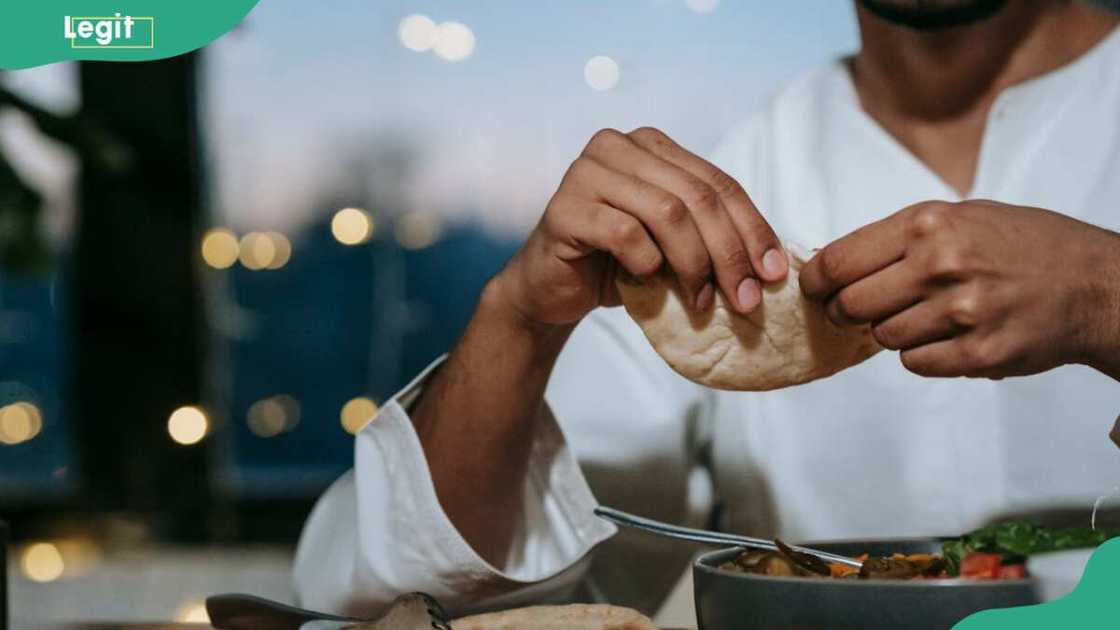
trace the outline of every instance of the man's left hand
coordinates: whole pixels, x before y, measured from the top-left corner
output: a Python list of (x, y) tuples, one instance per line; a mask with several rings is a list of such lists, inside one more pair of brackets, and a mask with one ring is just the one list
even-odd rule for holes
[(996, 378), (1037, 373), (1068, 363), (1085, 363), (1120, 379), (1120, 235), (1047, 210), (976, 200), (957, 203), (929, 202), (913, 205), (837, 240), (816, 254), (800, 272), (801, 289), (808, 298), (824, 302), (830, 318), (838, 324), (872, 323), (874, 337), (886, 348), (899, 350), (905, 368), (924, 376), (967, 376)]

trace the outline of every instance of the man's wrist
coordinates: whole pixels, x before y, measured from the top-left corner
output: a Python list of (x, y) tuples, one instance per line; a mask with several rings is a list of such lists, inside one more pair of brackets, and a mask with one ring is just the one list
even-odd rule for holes
[(1100, 253), (1096, 258), (1093, 273), (1096, 287), (1093, 292), (1097, 298), (1091, 301), (1092, 314), (1088, 338), (1087, 364), (1115, 378), (1120, 381), (1120, 234), (1107, 231)]
[(481, 295), (477, 312), (475, 316), (481, 325), (488, 329), (502, 332), (502, 336), (511, 335), (520, 340), (525, 340), (547, 352), (553, 350), (558, 351), (574, 328), (574, 324), (552, 324), (540, 322), (528, 317), (511, 296), (513, 289), (510, 285), (512, 279), (504, 270), (486, 283)]

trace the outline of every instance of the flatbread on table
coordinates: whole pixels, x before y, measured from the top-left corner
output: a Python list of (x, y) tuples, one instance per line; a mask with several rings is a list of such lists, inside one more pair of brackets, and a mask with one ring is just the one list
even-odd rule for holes
[(573, 604), (561, 606), (534, 606), (471, 616), (452, 621), (452, 630), (658, 630), (651, 620), (633, 609), (601, 604)]
[(734, 312), (720, 291), (716, 290), (715, 305), (702, 314), (684, 305), (676, 278), (666, 271), (640, 281), (620, 275), (616, 282), (627, 312), (640, 326), (654, 349), (672, 368), (686, 378), (706, 386), (726, 390), (759, 391), (778, 389), (826, 377), (865, 360), (881, 349), (871, 334), (869, 325), (838, 327), (829, 320), (822, 306), (803, 297), (798, 282), (799, 272), (805, 262), (804, 257), (792, 254), (786, 247), (790, 270), (784, 281), (763, 286), (762, 304), (746, 317)]

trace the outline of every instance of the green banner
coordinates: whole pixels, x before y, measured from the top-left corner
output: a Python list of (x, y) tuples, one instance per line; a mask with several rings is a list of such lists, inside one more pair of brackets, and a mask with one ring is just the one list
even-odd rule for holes
[(5, 6), (6, 37), (0, 45), (0, 69), (21, 69), (67, 60), (142, 61), (176, 56), (202, 47), (234, 28), (248, 13), (259, 0), (198, 0), (191, 2), (168, 0), (16, 0)]

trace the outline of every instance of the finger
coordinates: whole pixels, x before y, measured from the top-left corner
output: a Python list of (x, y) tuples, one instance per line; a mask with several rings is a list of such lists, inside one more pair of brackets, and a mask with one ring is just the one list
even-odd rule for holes
[(921, 376), (934, 377), (953, 377), (965, 375), (966, 367), (960, 336), (919, 346), (901, 352), (900, 358), (905, 368), (910, 371)]
[(741, 185), (732, 177), (711, 163), (683, 148), (665, 134), (655, 129), (644, 127), (631, 132), (629, 136), (638, 144), (650, 152), (696, 176), (715, 191), (747, 249), (752, 267), (758, 277), (767, 282), (782, 280), (788, 272), (788, 263), (779, 239)]
[(1002, 358), (994, 349), (990, 339), (986, 339), (978, 332), (974, 330), (947, 339), (919, 346), (899, 353), (903, 364), (910, 371), (923, 376), (942, 377), (954, 377), (961, 376), (994, 378), (1035, 373), (1029, 367), (1014, 363)]
[(905, 250), (905, 234), (904, 221), (901, 212), (860, 228), (826, 246), (804, 265), (800, 273), (801, 288), (806, 297), (819, 301), (825, 300), (842, 288), (860, 279), (887, 267), (902, 258)]
[(703, 307), (697, 302), (711, 274), (711, 262), (707, 248), (684, 202), (660, 187), (631, 175), (610, 169), (592, 158), (584, 156), (572, 166), (579, 169), (578, 180), (588, 187), (586, 191), (603, 202), (638, 219), (654, 238), (677, 277), (690, 304), (697, 308)]
[(662, 252), (638, 219), (606, 204), (589, 202), (584, 204), (574, 204), (558, 213), (549, 226), (562, 239), (570, 239), (567, 243), (582, 254), (595, 250), (609, 252), (622, 268), (634, 276), (643, 277), (656, 273), (664, 262)]
[(600, 284), (601, 290), (599, 305), (609, 307), (618, 306), (622, 304), (621, 296), (616, 283), (616, 279), (620, 268), (618, 261), (612, 257), (604, 267), (603, 278)]
[(839, 325), (849, 325), (884, 320), (917, 303), (924, 295), (922, 276), (913, 266), (903, 259), (880, 271), (854, 282), (833, 295), (826, 303), (826, 312), (832, 321)]
[(941, 304), (942, 300), (924, 300), (872, 326), (872, 333), (878, 343), (885, 348), (896, 350), (908, 350), (936, 342), (946, 340), (966, 332), (969, 328), (964, 326), (947, 314), (947, 309)]
[(707, 251), (716, 280), (723, 292), (735, 309), (744, 314), (753, 310), (761, 302), (761, 287), (753, 277), (749, 253), (719, 196), (714, 189), (698, 177), (650, 152), (624, 136), (616, 142), (590, 144), (587, 153), (611, 169), (630, 175), (659, 187), (684, 202)]

